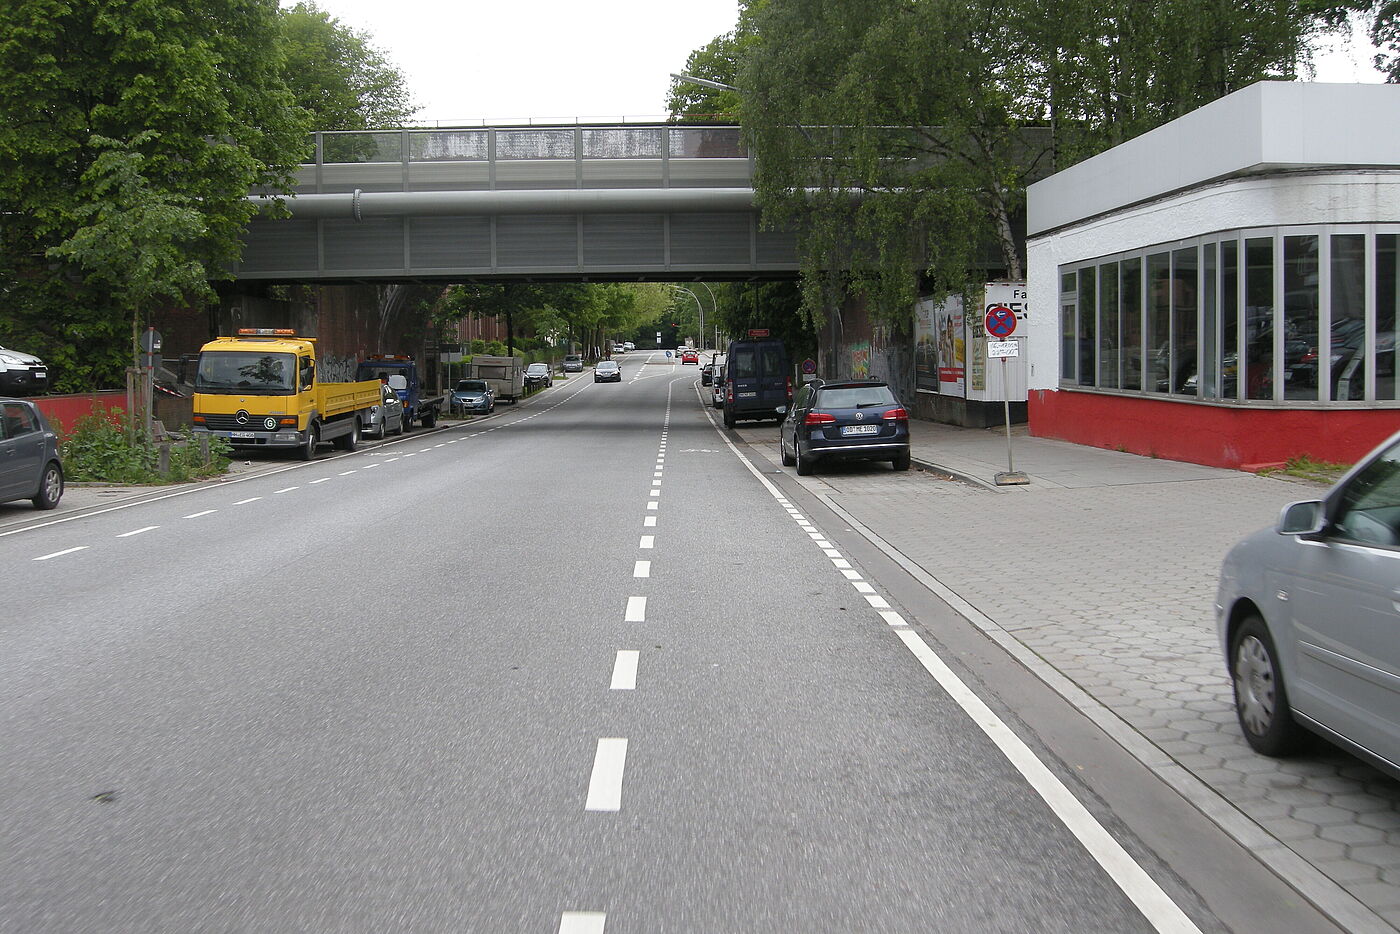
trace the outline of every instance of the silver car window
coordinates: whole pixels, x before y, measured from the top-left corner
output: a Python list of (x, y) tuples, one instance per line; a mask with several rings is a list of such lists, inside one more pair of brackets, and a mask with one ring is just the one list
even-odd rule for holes
[(1400, 546), (1400, 442), (1379, 453), (1360, 473), (1351, 479), (1341, 493), (1340, 502), (1334, 525), (1340, 537), (1357, 542), (1390, 546)]

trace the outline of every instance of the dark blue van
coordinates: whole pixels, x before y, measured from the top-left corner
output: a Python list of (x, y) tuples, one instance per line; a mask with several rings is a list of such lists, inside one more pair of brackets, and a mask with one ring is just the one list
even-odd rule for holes
[(784, 344), (777, 338), (736, 340), (730, 344), (726, 361), (723, 409), (725, 427), (732, 428), (739, 420), (782, 420), (791, 404), (793, 396), (791, 364)]

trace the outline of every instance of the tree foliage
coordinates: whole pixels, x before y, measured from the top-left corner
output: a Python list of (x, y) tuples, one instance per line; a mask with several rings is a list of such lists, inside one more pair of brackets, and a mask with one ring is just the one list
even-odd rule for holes
[(315, 130), (350, 130), (402, 126), (418, 109), (412, 102), (402, 71), (391, 63), (382, 51), (374, 46), (369, 35), (346, 26), (312, 2), (300, 2), (283, 11), (281, 21), (281, 48), (285, 60), (283, 74), (297, 104), (314, 115)]
[(603, 338), (631, 332), (658, 319), (667, 307), (665, 291), (657, 284), (619, 283), (565, 283), (509, 282), (464, 284), (450, 287), (439, 302), (434, 318), (441, 324), (453, 323), (468, 316), (498, 318), (506, 321), (512, 332), (547, 335), (589, 343), (600, 343)]
[[(742, 101), (739, 92), (710, 88), (682, 79), (672, 78), (667, 103), (668, 111), (677, 122), (737, 122)], [(735, 30), (720, 36), (690, 54), (681, 74), (705, 79), (731, 86), (735, 85), (744, 50), (754, 39), (752, 32), (747, 26), (747, 19), (742, 19)]]
[(4, 297), (0, 343), (23, 347), (52, 363), (60, 390), (112, 385), (120, 379), (128, 321), (158, 300), (176, 301), (201, 295), (240, 250), (240, 235), (254, 211), (246, 196), (251, 188), (289, 191), (292, 169), (305, 153), (308, 122), (284, 85), (278, 48), (278, 10), (275, 0), (66, 0), (14, 0), (0, 8), (0, 287)]
[(756, 189), (767, 223), (799, 224), (805, 312), (818, 318), (849, 292), (865, 295), (878, 318), (907, 320), (921, 272), (923, 290), (954, 292), (989, 272), (1020, 277), (1023, 248), (1016, 233), (1028, 182), (1128, 139), (1257, 80), (1294, 77), (1316, 33), (1339, 25), (1370, 0), (1064, 0), (868, 0), (859, 4), (809, 0), (758, 0), (741, 13), (740, 23), (753, 37), (741, 50), (735, 82), (742, 92), (742, 122), (757, 162)]

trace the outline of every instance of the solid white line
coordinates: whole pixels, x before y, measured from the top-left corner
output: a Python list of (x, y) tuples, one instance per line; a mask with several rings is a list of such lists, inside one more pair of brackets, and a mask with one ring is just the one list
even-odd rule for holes
[(639, 549), (653, 549), (654, 547), (655, 536), (651, 535), (646, 535), (641, 537), (639, 544)]
[(231, 505), (237, 506), (257, 501), (263, 498), (259, 496), (260, 497), (252, 497), (235, 502)]
[(625, 612), (624, 622), (645, 622), (646, 596), (629, 596)]
[(291, 487), (285, 488), (275, 491), (274, 490), (274, 495), (293, 491), (300, 488), (298, 486)]
[(121, 538), (130, 537), (159, 528), (159, 526), (148, 526), (124, 533), (120, 534), (114, 537)]
[(586, 811), (620, 811), (622, 785), (628, 739), (624, 738), (599, 738), (585, 806)]
[(655, 527), (657, 524), (657, 516), (648, 516), (644, 518), (644, 527)]
[(558, 934), (604, 934), (605, 928), (606, 914), (602, 912), (580, 911), (567, 911), (562, 913), (558, 930)]
[(639, 658), (639, 650), (619, 650), (616, 655), (610, 689), (615, 690), (634, 690), (636, 687)]
[(1199, 930), (1181, 910), (1026, 745), (929, 647), (913, 629), (901, 629), (896, 634), (921, 664), (997, 746), (1065, 825), (1080, 841), (1156, 929), (1164, 934), (1199, 934)]
[(181, 517), (184, 519), (192, 519), (204, 516), (216, 512), (216, 509), (210, 509)]
[(647, 560), (636, 560), (634, 566), (634, 570), (633, 574), (634, 578), (650, 578), (651, 561)]
[(76, 546), (76, 547), (34, 558), (35, 561), (44, 561), (86, 549), (90, 546)]

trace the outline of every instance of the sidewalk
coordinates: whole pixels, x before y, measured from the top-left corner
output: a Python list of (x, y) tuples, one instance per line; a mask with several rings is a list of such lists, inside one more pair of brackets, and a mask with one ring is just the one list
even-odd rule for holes
[[(884, 464), (819, 472), (799, 481), (853, 517), (896, 552), (918, 578), (1103, 727), (1105, 731), (1350, 932), (1400, 929), (1400, 784), (1328, 746), (1288, 762), (1261, 758), (1244, 743), (1235, 719), (1228, 676), (1216, 636), (1213, 608), (1220, 564), (1226, 550), (1245, 533), (1272, 523), (1285, 502), (1318, 497), (1325, 487), (1033, 438), (1013, 428), (1013, 466), (1028, 475), (1028, 485), (995, 487), (994, 475), (1008, 468), (1005, 430), (965, 429), (913, 420), (913, 460), (928, 472), (890, 473)], [(776, 427), (740, 428), (752, 451), (777, 465)], [(951, 474), (964, 482), (939, 482), (938, 473)]]

